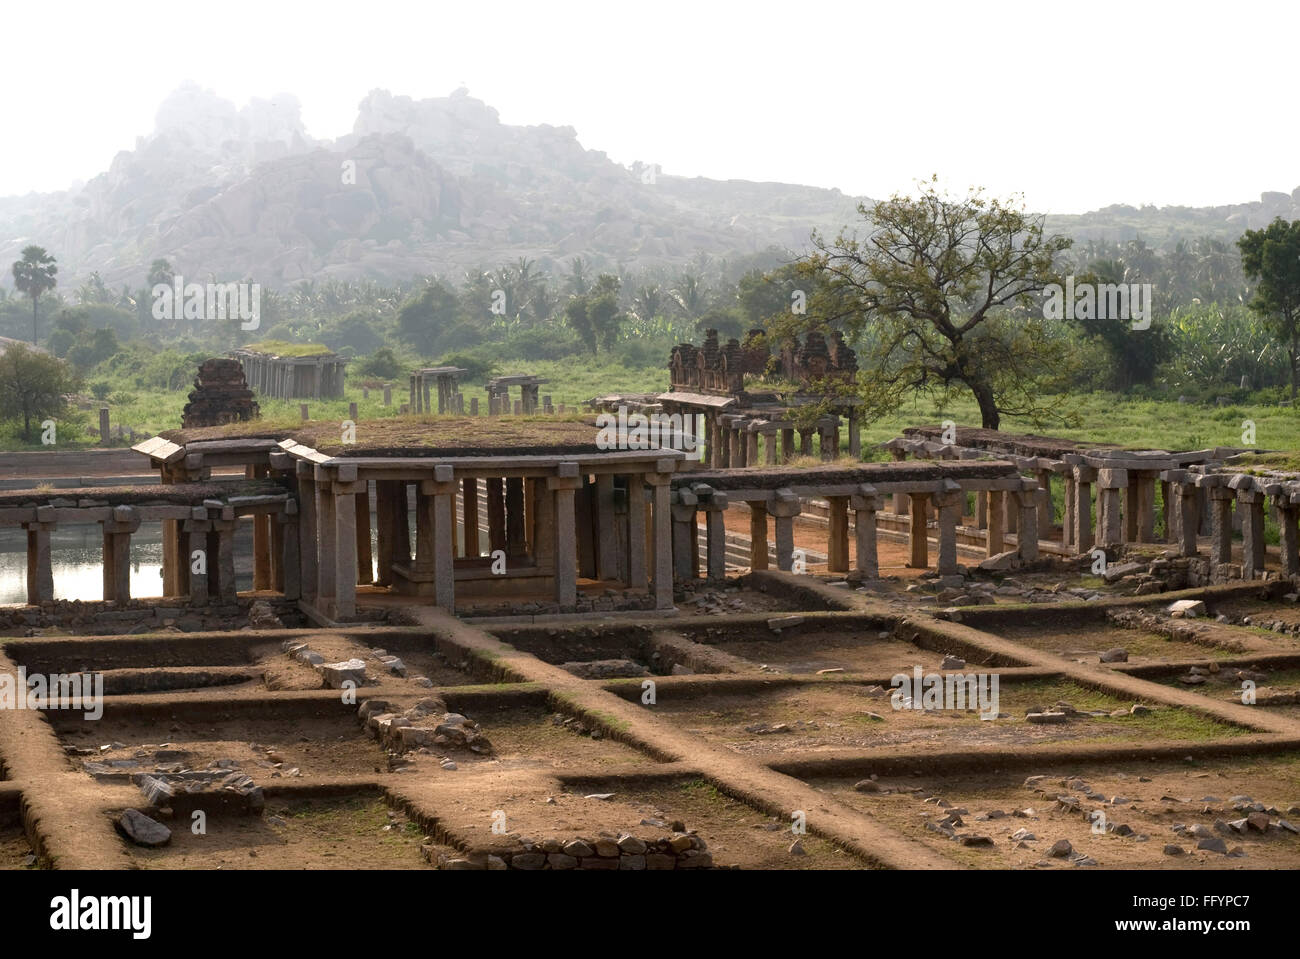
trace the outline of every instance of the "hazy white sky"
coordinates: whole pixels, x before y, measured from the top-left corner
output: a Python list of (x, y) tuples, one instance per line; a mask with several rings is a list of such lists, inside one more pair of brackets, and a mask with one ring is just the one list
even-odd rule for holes
[(605, 3), (534, 2), (282, 2), (9, 4), (4, 15), (5, 149), (0, 150), (0, 195), (57, 189), (105, 170), (114, 154), (151, 130), (157, 105), (181, 83), (189, 79), (238, 104), (286, 90), (299, 96), (309, 133), (327, 139), (350, 131), (360, 99), (377, 86), (417, 98), (446, 95), (463, 82), (508, 123), (573, 125), (582, 143), (621, 162), (654, 161), (668, 174), (795, 182), (882, 197), (936, 171), (954, 189), (980, 184), (999, 196), (1021, 192), (1033, 209), (1075, 213), (1112, 203), (1205, 205), (1256, 200), (1261, 190), (1289, 191), (1300, 184), (1295, 68), (1300, 6), (1291, 1), (1218, 3), (1091, 0), (1072, 4), (898, 0), (891, 3), (617, 0)]

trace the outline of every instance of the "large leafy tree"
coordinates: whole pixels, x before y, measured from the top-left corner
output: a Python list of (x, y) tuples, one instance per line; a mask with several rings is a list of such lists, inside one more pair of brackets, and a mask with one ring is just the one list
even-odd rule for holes
[(22, 419), (24, 441), (32, 441), (32, 424), (62, 411), (65, 404), (64, 395), (76, 389), (78, 385), (77, 377), (64, 362), (40, 350), (30, 348), (21, 343), (11, 343), (0, 356), (0, 418), (7, 420)]
[(937, 391), (946, 400), (968, 391), (978, 403), (983, 428), (998, 429), (1003, 414), (1025, 416), (1038, 423), (1061, 413), (1064, 397), (1057, 390), (1066, 372), (1060, 339), (1043, 318), (1036, 302), (1047, 285), (1058, 280), (1053, 261), (1072, 241), (1062, 236), (1045, 236), (1041, 218), (1030, 217), (1021, 207), (984, 197), (980, 190), (956, 200), (941, 192), (935, 178), (921, 184), (917, 198), (897, 195), (872, 207), (860, 203), (859, 212), (873, 229), (865, 238), (842, 232), (833, 243), (813, 235), (814, 252), (799, 262), (810, 287), (808, 315), (793, 314), (772, 327), (777, 335), (805, 328), (839, 329), (860, 346), (858, 389), (868, 415), (877, 416), (896, 409), (910, 393), (919, 390)]
[(33, 332), (32, 343), (36, 346), (38, 335), (38, 303), (40, 296), (53, 289), (57, 283), (56, 276), (58, 271), (55, 258), (42, 247), (33, 245), (22, 249), (21, 258), (13, 263), (12, 271), (18, 291), (30, 297), (32, 301), (33, 315)]
[(1238, 241), (1244, 273), (1257, 284), (1254, 295), (1249, 304), (1251, 310), (1261, 317), (1273, 336), (1287, 348), (1290, 372), (1290, 394), (1293, 402), (1297, 395), (1297, 383), (1300, 378), (1300, 221), (1288, 223), (1279, 217), (1262, 230), (1247, 230)]
[(455, 292), (440, 280), (432, 279), (419, 294), (406, 301), (398, 311), (397, 322), (399, 336), (426, 356), (432, 354), (442, 336), (458, 322), (461, 310), (460, 301)]

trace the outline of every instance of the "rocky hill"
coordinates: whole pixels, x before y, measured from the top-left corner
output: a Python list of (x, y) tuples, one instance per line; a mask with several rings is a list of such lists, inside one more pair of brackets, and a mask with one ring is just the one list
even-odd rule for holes
[(312, 140), (302, 126), (297, 99), (285, 94), (240, 109), (191, 85), (171, 96), (158, 111), (156, 129), (78, 191), (0, 199), (0, 259), (8, 263), (28, 242), (43, 245), (59, 258), (62, 277), (83, 276), (96, 269), (107, 282), (141, 284), (153, 258), (164, 257), (185, 277), (252, 278), (272, 286), (322, 278), (404, 280), (418, 274), (448, 273), (527, 256), (545, 267), (558, 268), (573, 255), (587, 256), (598, 266), (686, 263), (701, 252), (730, 256), (776, 247), (802, 248), (812, 228), (834, 230), (854, 217), (857, 200), (837, 191), (780, 184), (681, 178), (615, 164), (602, 152), (584, 149), (571, 127), (504, 125), (494, 109), (464, 93), (418, 101), (375, 90), (361, 103), (353, 132), (335, 141)]
[[(160, 105), (154, 131), (114, 158), (109, 169), (78, 190), (0, 199), (0, 262), (11, 262), (25, 245), (37, 242), (59, 258), (62, 286), (97, 270), (107, 283), (141, 285), (154, 258), (165, 258), (187, 279), (251, 279), (276, 287), (312, 278), (407, 280), (416, 275), (489, 267), (526, 255), (544, 269), (560, 270), (573, 255), (588, 257), (597, 268), (685, 264), (702, 252), (731, 257), (772, 248), (802, 251), (813, 228), (832, 234), (855, 220), (858, 199), (833, 190), (784, 184), (673, 177), (639, 165), (629, 169), (582, 145), (571, 127), (504, 125), (495, 110), (460, 89), (448, 97), (417, 100), (376, 89), (361, 102), (352, 133), (331, 141), (314, 140), (303, 127), (297, 98), (284, 94), (240, 108), (194, 86), (184, 86)], [(1122, 240), (1139, 234), (1155, 245), (1206, 233), (1229, 240), (1277, 215), (1300, 219), (1299, 189), (1293, 194), (1265, 193), (1260, 202), (1210, 209), (1113, 207), (1080, 216), (1050, 217), (1049, 226), (1077, 237)]]

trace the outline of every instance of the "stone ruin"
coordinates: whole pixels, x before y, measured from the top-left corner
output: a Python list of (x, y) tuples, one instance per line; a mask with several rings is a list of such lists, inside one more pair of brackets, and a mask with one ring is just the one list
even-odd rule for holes
[(260, 408), (247, 384), (241, 364), (237, 359), (214, 358), (206, 360), (200, 367), (195, 380), (195, 389), (190, 392), (189, 401), (183, 411), (182, 428), (207, 427), (260, 418)]
[[(743, 343), (734, 337), (720, 346), (717, 330), (709, 329), (702, 346), (685, 343), (673, 347), (670, 360), (672, 390), (741, 396), (745, 391), (745, 376), (761, 376), (769, 371), (773, 355), (766, 334), (761, 330), (750, 330)], [(811, 331), (806, 336), (802, 345), (794, 338), (782, 344), (777, 354), (776, 375), (799, 384), (801, 389), (810, 389), (828, 378), (852, 380), (858, 369), (856, 354), (847, 344), (839, 331), (832, 331), (830, 343), (821, 332)]]

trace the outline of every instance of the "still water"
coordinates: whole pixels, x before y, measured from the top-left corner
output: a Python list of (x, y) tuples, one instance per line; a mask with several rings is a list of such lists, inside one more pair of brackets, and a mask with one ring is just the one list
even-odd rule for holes
[[(55, 599), (99, 600), (103, 598), (102, 549), (103, 538), (99, 523), (59, 527), (51, 533), (51, 554)], [(155, 597), (162, 595), (162, 541), (160, 524), (147, 524), (131, 537), (130, 591), (133, 597)], [(27, 598), (26, 585), (26, 532), (20, 528), (0, 528), (0, 604), (26, 603)], [(241, 522), (236, 531), (236, 583), (239, 590), (252, 589), (252, 523)]]

